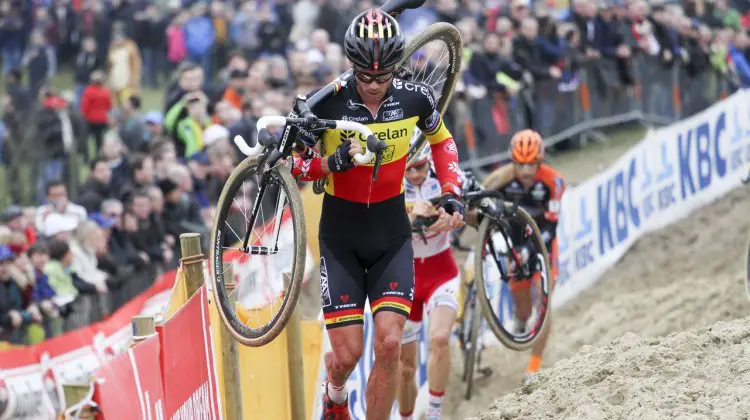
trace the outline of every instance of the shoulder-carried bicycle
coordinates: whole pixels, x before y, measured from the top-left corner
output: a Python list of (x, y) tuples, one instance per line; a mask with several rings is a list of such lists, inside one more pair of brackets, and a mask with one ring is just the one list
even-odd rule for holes
[[(521, 351), (531, 348), (546, 327), (550, 314), (549, 310), (551, 289), (548, 254), (541, 233), (532, 216), (519, 203), (520, 197), (503, 197), (499, 191), (484, 190), (475, 180), (463, 194), (468, 211), (476, 210), (479, 220), (478, 235), (473, 252), (473, 270), (462, 283), (461, 295), (463, 299), (456, 332), (464, 361), (463, 380), (466, 384), (465, 398), (470, 400), (475, 372), (488, 377), (492, 372), (490, 367), (481, 367), (481, 355), (484, 345), (481, 332), (484, 322), (504, 346), (515, 351)], [(521, 320), (517, 315), (517, 306), (528, 302), (514, 302), (511, 289), (519, 285), (529, 288), (528, 316)], [(520, 244), (531, 250), (528, 260), (524, 262), (516, 250)]]
[[(349, 83), (353, 83), (353, 71), (349, 70), (308, 98), (299, 96), (288, 116), (266, 116), (259, 119), (257, 142), (252, 148), (241, 136), (234, 139), (236, 146), (248, 157), (236, 167), (227, 181), (218, 202), (211, 237), (209, 266), (213, 292), (222, 321), (236, 340), (247, 346), (262, 346), (277, 337), (286, 325), (297, 303), (306, 267), (313, 267), (313, 261), (307, 261), (305, 223), (299, 187), (291, 172), (293, 152), (318, 153), (314, 146), (306, 144), (299, 135), (301, 131), (314, 132), (327, 129), (351, 130), (360, 133), (367, 142), (366, 152), (355, 157), (359, 163), (374, 162), (373, 183), (376, 179), (383, 151), (383, 145), (366, 126), (352, 121), (318, 120), (309, 109), (335, 95)], [(457, 81), (461, 65), (462, 49), (460, 34), (454, 26), (446, 23), (436, 23), (408, 42), (403, 62), (397, 68), (397, 78), (426, 83), (433, 88), (439, 110), (442, 115), (447, 108)], [(407, 9), (419, 8), (425, 0), (391, 0), (380, 8), (387, 13), (396, 15)], [(426, 143), (422, 135), (409, 153), (408, 160)], [(437, 61), (432, 59), (438, 50)], [(317, 192), (321, 184), (316, 182)], [(324, 281), (320, 288), (327, 287)]]

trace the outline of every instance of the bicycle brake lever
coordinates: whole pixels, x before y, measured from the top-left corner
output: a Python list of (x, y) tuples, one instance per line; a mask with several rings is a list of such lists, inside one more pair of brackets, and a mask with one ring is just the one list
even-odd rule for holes
[(382, 161), (383, 153), (387, 146), (384, 142), (380, 141), (378, 144), (377, 151), (375, 152), (376, 156), (374, 165), (373, 169), (372, 182), (376, 181), (378, 174)]

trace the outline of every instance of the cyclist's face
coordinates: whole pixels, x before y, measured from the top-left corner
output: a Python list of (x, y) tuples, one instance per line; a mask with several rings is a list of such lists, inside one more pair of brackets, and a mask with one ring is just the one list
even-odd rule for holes
[(425, 162), (418, 165), (414, 165), (408, 168), (407, 167), (406, 176), (408, 182), (413, 185), (419, 186), (423, 183), (427, 176), (429, 171), (429, 162)]
[(393, 77), (393, 71), (382, 71), (376, 72), (368, 70), (361, 70), (355, 69), (355, 75), (357, 84), (357, 88), (360, 95), (365, 102), (376, 102), (382, 100), (386, 93)]
[(516, 173), (517, 177), (524, 183), (532, 183), (537, 172), (539, 168), (539, 164), (519, 164), (515, 163), (514, 166)]

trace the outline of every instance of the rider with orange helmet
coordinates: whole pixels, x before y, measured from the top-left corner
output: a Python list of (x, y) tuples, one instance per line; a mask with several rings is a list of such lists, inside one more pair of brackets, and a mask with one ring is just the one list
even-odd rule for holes
[[(506, 196), (521, 196), (520, 204), (534, 219), (540, 230), (549, 254), (550, 263), (551, 285), (554, 287), (558, 272), (558, 255), (556, 231), (565, 184), (561, 174), (550, 166), (543, 163), (545, 155), (545, 144), (540, 134), (527, 128), (515, 134), (511, 140), (508, 153), (512, 163), (502, 166), (491, 173), (484, 182), (486, 190), (500, 190)], [(523, 302), (530, 302), (530, 281), (511, 282), (511, 290), (516, 308), (517, 328), (524, 328), (525, 323), (521, 322), (529, 317), (530, 305)], [(541, 364), (542, 356), (550, 329), (546, 328), (532, 348), (532, 353), (523, 382), (533, 380)], [(523, 259), (528, 259), (529, 253), (522, 245), (519, 253)]]

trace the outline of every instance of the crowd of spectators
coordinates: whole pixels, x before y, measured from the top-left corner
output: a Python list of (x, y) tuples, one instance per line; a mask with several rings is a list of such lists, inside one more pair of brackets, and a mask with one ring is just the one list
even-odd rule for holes
[[(256, 119), (262, 115), (286, 113), (297, 93), (306, 93), (328, 82), (348, 67), (341, 45), (347, 24), (356, 13), (374, 4), (371, 0), (140, 1), (136, 0), (0, 0), (0, 48), (5, 85), (0, 130), (0, 157), (12, 203), (0, 213), (0, 340), (32, 343), (104, 317), (149, 283), (119, 294), (141, 273), (154, 274), (177, 266), (177, 238), (184, 232), (208, 233), (221, 187), (240, 157), (230, 140), (237, 133), (254, 142)], [(537, 80), (558, 80), (562, 89), (575, 84), (577, 68), (605, 58), (611, 63), (603, 77), (626, 85), (633, 83), (631, 58), (638, 54), (659, 58), (666, 66), (678, 62), (693, 73), (715, 69), (744, 86), (750, 85), (750, 49), (747, 8), (736, 10), (724, 0), (706, 0), (699, 11), (694, 1), (672, 2), (574, 0), (567, 14), (550, 7), (555, 2), (520, 0), (430, 0), (421, 19), (404, 19), (404, 29), (417, 30), (426, 19), (452, 22), (461, 30), (466, 56), (456, 102), (466, 102), (495, 91), (510, 96)], [(64, 69), (73, 75), (74, 87), (64, 91), (52, 81)], [(70, 179), (80, 175), (78, 164), (89, 168), (75, 197), (69, 196)], [(21, 182), (23, 165), (33, 167), (33, 185)], [(146, 101), (159, 92), (161, 104)], [(95, 313), (82, 321), (77, 312)], [(31, 189), (31, 203), (22, 193)]]

